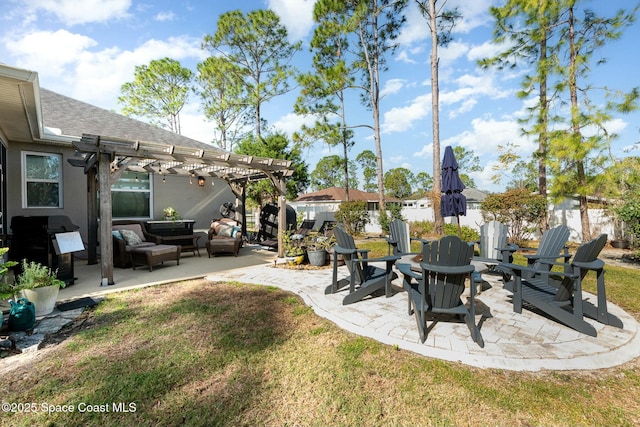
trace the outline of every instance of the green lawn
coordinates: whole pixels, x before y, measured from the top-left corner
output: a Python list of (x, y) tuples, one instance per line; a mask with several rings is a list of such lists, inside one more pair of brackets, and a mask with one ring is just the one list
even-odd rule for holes
[[(4, 411), (0, 416), (0, 426), (61, 426), (78, 425), (135, 426), (376, 425), (478, 426), (491, 425), (528, 426), (631, 426), (640, 425), (640, 360), (607, 370), (576, 372), (517, 372), (477, 368), (427, 358), (348, 333), (314, 314), (299, 297), (275, 288), (234, 283), (214, 283), (191, 281), (114, 294), (94, 309), (86, 313), (62, 341), (43, 350), (44, 358), (0, 371), (2, 402), (35, 404), (27, 407), (39, 411), (16, 414)], [(609, 299), (640, 318), (640, 270), (609, 267), (606, 274)]]

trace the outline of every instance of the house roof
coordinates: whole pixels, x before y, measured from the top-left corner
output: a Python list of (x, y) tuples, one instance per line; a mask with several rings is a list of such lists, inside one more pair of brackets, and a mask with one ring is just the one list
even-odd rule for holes
[[(296, 199), (296, 202), (340, 202), (346, 200), (346, 193), (344, 188), (336, 187), (332, 187), (324, 189), (315, 192), (303, 194)], [(379, 198), (377, 193), (370, 193), (355, 189), (349, 189), (349, 199), (355, 201), (378, 202)], [(402, 200), (387, 196), (384, 200), (391, 202), (399, 202)]]
[(468, 188), (463, 189), (462, 193), (466, 198), (467, 202), (481, 202), (485, 200), (488, 194), (475, 188), (470, 188), (466, 187)]
[(169, 145), (176, 145), (224, 152), (226, 151), (219, 148), (149, 124), (57, 93), (41, 87), (40, 92), (42, 115), (45, 132), (52, 132), (60, 134), (79, 137), (85, 134), (105, 135), (122, 139), (137, 140), (141, 139)]

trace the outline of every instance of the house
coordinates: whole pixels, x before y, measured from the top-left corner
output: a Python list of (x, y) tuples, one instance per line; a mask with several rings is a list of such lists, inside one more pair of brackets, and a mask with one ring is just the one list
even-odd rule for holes
[[(0, 64), (0, 231), (4, 237), (11, 232), (9, 228), (13, 216), (66, 216), (77, 226), (91, 258), (91, 252), (99, 240), (103, 251), (110, 250), (110, 235), (111, 219), (127, 218), (140, 220), (161, 219), (163, 208), (174, 207), (182, 218), (195, 221), (195, 228), (206, 229), (213, 218), (220, 217), (220, 207), (231, 201), (243, 214), (244, 188), (248, 181), (269, 178), (279, 183), (292, 173), (289, 161), (233, 154), (218, 148), (65, 96), (40, 87), (37, 72)], [(102, 238), (97, 238), (96, 231), (99, 223)], [(111, 196), (99, 200), (98, 193)]]
[[(306, 220), (316, 220), (321, 219), (327, 221), (335, 221), (334, 214), (342, 202), (347, 200), (345, 189), (338, 187), (331, 187), (314, 192), (301, 195), (296, 200), (288, 203)], [(377, 193), (370, 193), (355, 189), (349, 189), (349, 200), (354, 201), (363, 201), (367, 203), (367, 209), (372, 220), (365, 228), (366, 232), (380, 232), (381, 229), (377, 220), (377, 212), (379, 209), (379, 197)], [(385, 203), (403, 203), (400, 199), (386, 196)]]

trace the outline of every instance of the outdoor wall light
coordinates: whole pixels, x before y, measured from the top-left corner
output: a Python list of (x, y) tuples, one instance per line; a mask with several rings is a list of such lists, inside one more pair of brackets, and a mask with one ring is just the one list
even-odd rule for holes
[(205, 184), (206, 179), (202, 176), (198, 176), (197, 181), (199, 187), (203, 187)]

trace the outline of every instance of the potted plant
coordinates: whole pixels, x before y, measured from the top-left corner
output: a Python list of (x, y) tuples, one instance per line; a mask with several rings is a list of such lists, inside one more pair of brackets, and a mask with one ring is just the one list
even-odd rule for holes
[(4, 299), (7, 298), (12, 298), (16, 295), (16, 291), (12, 285), (7, 282), (7, 278), (6, 274), (11, 267), (17, 265), (17, 262), (7, 260), (7, 255), (9, 248), (0, 248), (0, 298)]
[(333, 236), (329, 237), (321, 235), (309, 235), (306, 240), (306, 245), (307, 254), (310, 264), (316, 266), (325, 266), (327, 259), (328, 250), (332, 248), (335, 243), (335, 239)]
[(55, 307), (58, 295), (59, 289), (66, 286), (65, 282), (57, 278), (57, 272), (52, 270), (48, 267), (34, 261), (28, 262), (24, 259), (21, 264), (22, 269), (22, 273), (17, 277), (14, 289), (21, 292), (21, 294), (35, 305), (36, 312), (36, 316), (42, 316), (51, 313)]
[(292, 232), (283, 232), (283, 238), (282, 238), (285, 257), (289, 265), (297, 265), (301, 264), (304, 260), (305, 250), (303, 246), (303, 236)]
[(163, 209), (163, 219), (169, 221), (177, 221), (181, 218), (180, 217), (177, 211), (172, 207), (168, 207)]

